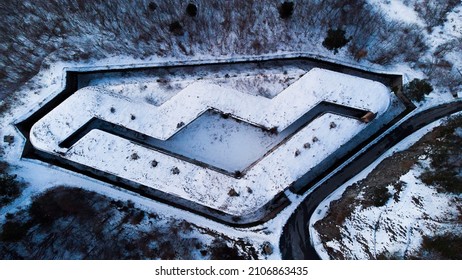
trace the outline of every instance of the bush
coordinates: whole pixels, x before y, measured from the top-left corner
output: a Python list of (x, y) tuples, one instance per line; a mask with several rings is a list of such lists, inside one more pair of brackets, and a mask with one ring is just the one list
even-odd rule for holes
[(191, 3), (189, 3), (186, 8), (186, 12), (189, 16), (194, 17), (197, 15), (197, 6), (195, 4)]
[(150, 2), (148, 5), (148, 9), (151, 11), (155, 11), (157, 8), (157, 4), (153, 2)]
[(262, 250), (263, 254), (268, 255), (274, 254), (273, 253), (273, 247), (270, 242), (265, 241), (267, 242), (264, 242), (262, 246)]
[(433, 89), (432, 85), (427, 82), (426, 80), (414, 79), (409, 83), (404, 86), (404, 94), (409, 98), (414, 101), (420, 102), (424, 100), (426, 94), (427, 95), (434, 90)]
[(179, 21), (173, 21), (169, 26), (169, 31), (175, 35), (177, 36), (181, 36), (184, 35), (183, 27), (180, 23)]
[(16, 180), (17, 175), (12, 175), (7, 172), (8, 168), (9, 168), (8, 164), (4, 162), (0, 162), (0, 208), (5, 205), (6, 205), (15, 199), (20, 195), (23, 188), (22, 184)]
[(379, 207), (384, 206), (391, 197), (391, 195), (386, 187), (375, 187), (375, 188), (373, 191), (373, 204), (375, 207)]
[(2, 241), (9, 242), (15, 242), (20, 240), (25, 237), (29, 229), (29, 225), (14, 221), (8, 221), (3, 225), (0, 237), (1, 242)]
[(21, 185), (15, 180), (16, 176), (14, 175), (5, 174), (1, 174), (0, 177), (0, 201), (2, 205), (6, 204), (10, 202), (19, 196), (21, 192)]
[(437, 170), (427, 170), (421, 174), (420, 179), (424, 184), (433, 186), (437, 187), (438, 191), (447, 192), (457, 194), (462, 194), (462, 178), (458, 176), (455, 170), (443, 170), (439, 169)]
[(280, 17), (283, 19), (287, 19), (291, 17), (293, 13), (294, 7), (294, 3), (292, 2), (285, 2), (281, 4), (278, 9)]
[(227, 243), (220, 239), (214, 239), (214, 240), (211, 245), (210, 250), (210, 258), (213, 260), (236, 260), (243, 259), (243, 258), (239, 253), (237, 247), (233, 246), (231, 247), (226, 244)]
[(184, 126), (185, 124), (185, 123), (181, 121), (180, 123), (177, 123), (177, 129), (178, 129)]
[(460, 0), (447, 0), (431, 1), (428, 0), (424, 1), (416, 1), (414, 6), (414, 10), (418, 13), (419, 16), (423, 18), (427, 25), (428, 32), (432, 32), (433, 28), (444, 23), (447, 19), (447, 14), (452, 10), (458, 5), (460, 4)]
[(29, 210), (30, 217), (37, 223), (46, 226), (52, 225), (54, 221), (60, 218), (72, 216), (86, 220), (97, 215), (97, 211), (94, 207), (94, 198), (97, 194), (85, 192), (85, 190), (73, 188), (68, 188), (64, 186), (60, 186), (36, 197), (33, 201)]
[(237, 193), (236, 190), (233, 188), (232, 188), (228, 191), (228, 195), (231, 197), (238, 197), (239, 195), (238, 191)]
[(323, 42), (322, 45), (326, 48), (330, 50), (333, 50), (334, 54), (338, 53), (338, 49), (342, 48), (344, 46), (349, 42), (351, 38), (347, 39), (345, 36), (345, 31), (341, 29), (329, 29), (327, 33), (327, 36)]
[(428, 168), (421, 174), (420, 178), (424, 184), (435, 186), (439, 192), (449, 192), (455, 194), (462, 194), (462, 182), (461, 169), (462, 155), (460, 151), (460, 148), (462, 144), (462, 136), (457, 132), (462, 126), (462, 116), (456, 116), (446, 121), (444, 125), (433, 130), (432, 134), (434, 138), (429, 144), (428, 154), (430, 159), (430, 168)]
[(447, 234), (440, 236), (432, 237), (424, 236), (423, 239), (422, 247), (425, 252), (428, 255), (423, 257), (427, 258), (444, 259), (458, 260), (462, 259), (462, 237)]

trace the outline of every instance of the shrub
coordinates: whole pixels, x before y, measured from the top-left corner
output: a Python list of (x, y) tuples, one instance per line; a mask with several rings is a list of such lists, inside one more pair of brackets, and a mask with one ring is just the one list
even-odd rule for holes
[(3, 225), (0, 237), (1, 242), (2, 241), (11, 242), (15, 242), (20, 240), (24, 238), (26, 235), (30, 227), (26, 224), (21, 223), (21, 222), (12, 221), (8, 221)]
[(171, 169), (172, 174), (174, 175), (178, 175), (180, 172), (179, 168), (175, 167)]
[(157, 4), (153, 2), (150, 2), (148, 5), (148, 9), (151, 11), (155, 11), (157, 8)]
[(239, 194), (234, 188), (232, 188), (228, 191), (228, 195), (232, 197), (236, 197), (240, 195)]
[(401, 260), (404, 258), (398, 253), (400, 252), (391, 252), (385, 251), (376, 255), (376, 259), (379, 260)]
[(197, 15), (197, 6), (195, 4), (191, 3), (189, 3), (186, 8), (186, 12), (189, 16), (194, 17)]
[(177, 255), (176, 248), (177, 247), (172, 245), (172, 242), (168, 241), (163, 241), (165, 242), (161, 242), (158, 247), (158, 251), (160, 259), (165, 260), (172, 260), (180, 258)]
[(447, 19), (447, 14), (452, 10), (458, 5), (460, 4), (460, 0), (447, 0), (431, 1), (427, 0), (425, 1), (416, 1), (415, 6), (414, 4), (414, 9), (418, 14), (426, 23), (428, 32), (432, 32), (433, 28), (444, 23)]
[(460, 148), (462, 144), (462, 137), (458, 132), (462, 126), (462, 116), (458, 116), (449, 119), (444, 125), (437, 128), (432, 132), (434, 138), (429, 144), (428, 154), (430, 159), (430, 167), (423, 172), (420, 177), (423, 183), (436, 187), (439, 192), (448, 192), (456, 194), (462, 194), (462, 184), (461, 167), (462, 155), (460, 152)]
[(447, 234), (445, 235), (432, 237), (424, 236), (423, 239), (422, 247), (426, 253), (432, 255), (431, 258), (442, 259), (447, 259), (458, 260), (462, 259), (462, 237)]
[(266, 241), (267, 242), (264, 242), (262, 246), (262, 250), (263, 254), (268, 255), (274, 254), (273, 253), (273, 247), (270, 243)]
[(180, 123), (177, 123), (177, 129), (178, 129), (184, 126), (185, 124), (185, 123), (181, 121)]
[(263, 50), (263, 45), (258, 40), (254, 40), (251, 44), (252, 49), (257, 53), (261, 53)]
[(4, 162), (0, 162), (0, 208), (5, 205), (12, 201), (20, 195), (22, 190), (24, 186), (16, 180), (17, 175), (12, 175), (7, 173), (8, 168), (9, 168), (8, 164)]
[(85, 190), (73, 188), (68, 188), (63, 186), (59, 186), (36, 197), (33, 201), (29, 210), (29, 214), (34, 223), (43, 225), (44, 226), (48, 226), (52, 225), (54, 221), (60, 218), (73, 216), (85, 220), (96, 215), (97, 211), (94, 207), (94, 203), (93, 199), (96, 195), (92, 193), (88, 194)]
[(379, 207), (384, 206), (391, 197), (391, 195), (388, 190), (387, 187), (381, 186), (383, 187), (375, 187), (373, 191), (373, 204), (375, 207)]
[(240, 255), (238, 250), (236, 246), (229, 247), (226, 243), (226, 242), (221, 239), (215, 238), (210, 247), (210, 258), (213, 260), (235, 260), (242, 259), (244, 258)]
[(338, 54), (338, 49), (339, 49), (346, 45), (351, 39), (351, 38), (347, 39), (345, 36), (345, 31), (341, 29), (329, 29), (327, 33), (327, 36), (323, 42), (322, 45), (326, 48), (333, 51), (335, 55), (337, 52)]
[(294, 154), (295, 157), (297, 157), (301, 154), (300, 150), (297, 149)]
[(269, 131), (271, 134), (276, 135), (278, 134), (278, 127), (276, 126), (277, 127), (272, 127)]
[(292, 2), (285, 2), (281, 4), (278, 9), (281, 19), (287, 19), (291, 17), (293, 13), (294, 7), (294, 3)]
[(437, 170), (427, 170), (422, 173), (420, 177), (421, 181), (425, 184), (437, 187), (438, 191), (451, 193), (458, 194), (462, 194), (462, 179), (455, 170), (445, 170), (441, 168), (437, 168)]
[(173, 21), (169, 26), (169, 31), (175, 35), (177, 36), (181, 36), (184, 35), (183, 27), (179, 21)]
[(0, 201), (2, 205), (6, 204), (10, 202), (19, 196), (21, 192), (21, 185), (15, 180), (17, 176), (13, 175), (5, 174), (0, 174)]
[(414, 79), (409, 83), (404, 86), (404, 94), (409, 98), (414, 101), (420, 102), (424, 100), (426, 94), (427, 95), (434, 90), (433, 89), (432, 85), (427, 82), (426, 80)]

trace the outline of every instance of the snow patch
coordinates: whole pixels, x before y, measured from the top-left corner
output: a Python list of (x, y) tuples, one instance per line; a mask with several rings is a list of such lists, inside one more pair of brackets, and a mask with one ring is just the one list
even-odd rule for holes
[(406, 5), (400, 0), (368, 0), (370, 4), (377, 6), (384, 12), (386, 16), (393, 20), (402, 21), (408, 23), (413, 23), (421, 26), (425, 25), (421, 19), (413, 8)]

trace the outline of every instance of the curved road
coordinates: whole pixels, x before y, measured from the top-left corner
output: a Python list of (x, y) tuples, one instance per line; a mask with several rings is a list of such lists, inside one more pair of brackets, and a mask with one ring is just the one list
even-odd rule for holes
[(309, 233), (309, 219), (319, 204), (331, 193), (347, 181), (371, 164), (385, 152), (409, 135), (428, 124), (441, 118), (457, 112), (462, 111), (462, 101), (459, 101), (451, 103), (437, 106), (419, 113), (405, 121), (386, 136), (382, 138), (340, 171), (335, 174), (318, 187), (309, 195), (305, 199), (297, 208), (284, 227), (280, 242), (281, 255), (283, 259), (320, 259), (315, 250), (311, 245)]

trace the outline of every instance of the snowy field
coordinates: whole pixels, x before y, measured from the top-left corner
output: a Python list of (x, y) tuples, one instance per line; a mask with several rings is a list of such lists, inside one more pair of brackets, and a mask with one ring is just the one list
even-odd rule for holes
[[(272, 98), (236, 90), (236, 82), (223, 83), (223, 79), (190, 82), (186, 81), (176, 87), (154, 86), (158, 81), (143, 80), (143, 84), (113, 85), (107, 80), (98, 84), (80, 89), (35, 124), (31, 131), (30, 139), (35, 148), (62, 156), (69, 160), (143, 184), (231, 214), (240, 215), (253, 212), (291, 184), (351, 139), (367, 126), (357, 120), (332, 114), (324, 114), (309, 124), (276, 149), (265, 155), (268, 150), (286, 136), (283, 130), (322, 101), (328, 101), (338, 104), (371, 111), (380, 116), (389, 106), (392, 94), (383, 84), (365, 79), (318, 68), (313, 68), (293, 82)], [(194, 159), (221, 166), (230, 171), (241, 170), (256, 160), (261, 159), (239, 179), (199, 166), (139, 145), (99, 130), (93, 130), (69, 149), (58, 147), (61, 142), (94, 117), (134, 130), (160, 140), (169, 140), (168, 145), (178, 153)], [(211, 108), (233, 115), (249, 124), (206, 113)], [(268, 129), (277, 128), (279, 134), (262, 133), (261, 129), (251, 124)], [(150, 98), (140, 97), (139, 91), (150, 92)], [(334, 134), (337, 141), (331, 141)]]

